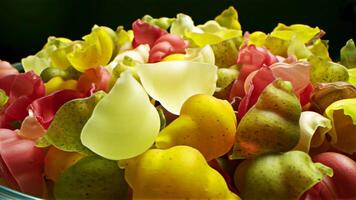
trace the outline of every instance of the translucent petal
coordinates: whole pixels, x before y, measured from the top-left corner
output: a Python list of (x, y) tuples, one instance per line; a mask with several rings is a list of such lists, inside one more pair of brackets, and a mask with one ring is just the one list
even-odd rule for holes
[(125, 51), (118, 54), (107, 66), (107, 68), (111, 70), (118, 66), (118, 65), (122, 64), (122, 61), (127, 57), (131, 58), (134, 61), (138, 63), (146, 63), (148, 62), (150, 46), (146, 44), (147, 45), (140, 45), (134, 49)]
[(293, 54), (298, 57), (307, 57), (311, 54), (307, 48), (304, 45), (316, 38), (321, 32), (321, 31), (318, 27), (314, 28), (310, 27), (306, 25), (299, 24), (295, 24), (290, 26), (287, 26), (281, 23), (279, 23), (277, 27), (264, 39), (265, 46), (275, 55), (279, 55), (285, 57), (289, 54)]
[(279, 38), (285, 40), (289, 40), (295, 35), (302, 43), (306, 43), (308, 42), (318, 34), (320, 33), (320, 29), (317, 27), (313, 28), (309, 26), (301, 24), (295, 24), (288, 26), (285, 25), (281, 23), (280, 22), (276, 28), (271, 32), (271, 36)]
[[(110, 87), (112, 87), (123, 72), (129, 69), (133, 70), (133, 73), (135, 69), (134, 67), (139, 64), (147, 63), (149, 58), (149, 54), (150, 48), (148, 44), (144, 44), (146, 45), (140, 45), (134, 49), (124, 51), (118, 54), (106, 67), (108, 70), (112, 72), (112, 77), (110, 81)], [(135, 78), (137, 77), (135, 73), (133, 74)]]
[(201, 33), (191, 32), (187, 32), (186, 31), (185, 36), (190, 39), (197, 45), (201, 47), (207, 45), (212, 44), (216, 44), (225, 40), (231, 39), (237, 37), (242, 37), (242, 31), (240, 30), (228, 29), (219, 25), (216, 21), (211, 20), (202, 25), (196, 26), (199, 28), (204, 31)]
[[(309, 76), (310, 65), (306, 62), (297, 62), (289, 64), (280, 62), (274, 64), (269, 67), (272, 71), (274, 76), (282, 79), (291, 82), (293, 86), (293, 90), (294, 90), (296, 94), (300, 94), (305, 87), (310, 83)], [(256, 72), (252, 72), (251, 74), (247, 76), (244, 86), (245, 91), (246, 93), (249, 89), (251, 80), (255, 76)]]
[(23, 138), (34, 140), (38, 139), (46, 133), (46, 131), (37, 120), (35, 117), (28, 115), (22, 122), (20, 130), (18, 130), (16, 131), (18, 135), (19, 135)]
[(206, 94), (211, 95), (215, 92), (217, 77), (217, 66), (210, 64), (193, 62), (189, 61), (169, 61), (152, 64), (144, 64), (137, 67), (137, 72), (140, 78), (142, 85), (151, 97), (160, 102), (162, 106), (172, 113), (176, 115), (180, 113), (180, 110), (184, 102), (190, 97), (196, 94)]
[(215, 57), (213, 49), (209, 46), (211, 45), (208, 45), (201, 48), (198, 47), (194, 48), (187, 48), (186, 50), (186, 54), (172, 54), (168, 56), (167, 56), (161, 61), (169, 61), (186, 60), (203, 63), (214, 64), (215, 62)]
[(100, 100), (104, 97), (105, 93), (101, 91), (94, 94), (90, 97), (81, 99), (77, 99), (67, 102), (63, 105), (60, 108), (56, 113), (55, 117), (44, 136), (46, 140), (57, 148), (64, 151), (73, 152), (77, 152), (85, 154), (93, 154), (87, 148), (83, 146), (80, 140), (80, 135), (83, 128), (85, 124), (90, 117), (95, 107)]
[[(6, 61), (2, 61), (0, 58), (0, 78), (4, 76), (10, 75), (13, 74), (17, 74), (19, 73), (16, 66), (14, 65), (16, 64), (12, 65), (8, 62)], [(20, 64), (19, 62), (18, 64)]]
[(31, 71), (31, 70), (35, 72), (38, 75), (40, 75), (43, 69), (44, 69), (50, 66), (50, 60), (47, 58), (40, 58), (37, 56), (32, 56), (32, 55), (22, 59), (22, 64), (24, 67), (25, 72)]
[(73, 67), (79, 71), (83, 72), (87, 69), (102, 66), (108, 64), (112, 56), (114, 49), (114, 43), (110, 35), (104, 27), (94, 27), (91, 33), (83, 37), (84, 41), (77, 41), (73, 47), (73, 50), (67, 56), (68, 59)]
[(290, 44), (287, 50), (288, 56), (293, 56), (293, 55), (297, 57), (298, 59), (302, 59), (307, 58), (313, 54), (311, 52), (302, 41), (295, 36), (293, 36), (291, 40)]
[(187, 48), (186, 51), (185, 57), (188, 61), (189, 60), (196, 62), (212, 64), (215, 64), (215, 58), (213, 49), (209, 46), (211, 45), (207, 45), (201, 48)]
[(42, 74), (41, 73), (45, 68), (53, 66), (54, 67), (65, 68), (69, 66), (68, 64), (69, 64), (66, 56), (66, 52), (71, 48), (72, 42), (71, 40), (64, 38), (58, 38), (50, 36), (48, 40), (43, 49), (34, 55), (31, 55), (27, 57), (22, 59), (21, 61), (25, 71), (33, 71), (38, 75)]
[[(310, 148), (312, 139), (315, 133), (316, 135), (317, 133), (316, 138), (322, 142), (317, 142), (321, 144), (325, 137), (325, 135), (331, 128), (331, 121), (323, 116), (315, 112), (307, 111), (304, 112), (302, 112), (299, 120), (300, 132), (300, 136), (298, 144), (294, 148), (293, 150), (297, 150), (302, 151), (308, 153)], [(320, 130), (317, 132), (318, 128)]]
[(160, 129), (160, 119), (157, 111), (150, 101), (148, 96), (140, 84), (133, 77), (130, 71), (126, 71), (119, 78), (111, 90), (97, 105), (94, 110), (92, 115), (83, 128), (81, 135), (81, 140), (84, 146), (88, 147), (93, 152), (103, 157), (114, 160), (127, 159), (138, 155), (144, 152), (151, 147)]
[(356, 152), (356, 98), (352, 98), (348, 99), (343, 99), (335, 102), (326, 108), (325, 113), (327, 117), (331, 120), (333, 127), (329, 133), (331, 137), (331, 144), (338, 149), (344, 152), (351, 154)]
[(182, 36), (183, 37), (185, 36), (185, 32), (190, 31), (196, 32), (198, 33), (202, 33), (203, 31), (195, 26), (193, 21), (191, 17), (187, 15), (180, 13), (181, 14), (177, 14), (176, 20), (173, 22), (170, 29), (170, 33)]

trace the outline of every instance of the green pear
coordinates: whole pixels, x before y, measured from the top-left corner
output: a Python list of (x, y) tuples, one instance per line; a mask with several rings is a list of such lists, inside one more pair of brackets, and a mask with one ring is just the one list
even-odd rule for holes
[(241, 120), (237, 128), (236, 137), (236, 141), (233, 153), (232, 158), (251, 158), (265, 153), (282, 152), (288, 151), (297, 145), (300, 135), (299, 120), (301, 113), (301, 107), (298, 99), (295, 95), (291, 83), (289, 82), (278, 79), (267, 86), (260, 96), (257, 102), (244, 116)]
[(237, 187), (240, 192), (242, 199), (247, 200), (297, 200), (301, 197), (303, 193), (322, 180), (326, 176), (332, 176), (333, 172), (331, 168), (319, 163), (313, 163), (309, 155), (301, 151), (290, 151), (285, 153), (269, 154), (263, 155), (251, 160), (244, 160), (236, 169), (234, 179)]

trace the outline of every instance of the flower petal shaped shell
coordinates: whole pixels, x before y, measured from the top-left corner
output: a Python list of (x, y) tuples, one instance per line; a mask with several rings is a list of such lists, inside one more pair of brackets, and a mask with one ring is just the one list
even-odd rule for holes
[(108, 159), (117, 160), (130, 158), (138, 155), (144, 152), (151, 147), (160, 129), (160, 119), (157, 111), (150, 101), (148, 96), (140, 84), (133, 77), (130, 71), (126, 71), (119, 78), (111, 90), (96, 106), (91, 116), (83, 128), (81, 134), (81, 140), (84, 146), (88, 147), (92, 151), (97, 154)]
[(329, 133), (331, 137), (331, 143), (334, 147), (343, 152), (347, 153), (352, 154), (356, 152), (356, 111), (356, 98), (352, 98), (348, 99), (343, 99), (335, 102), (326, 108), (325, 113), (327, 117), (331, 120), (333, 127)]
[(210, 64), (185, 61), (168, 61), (152, 64), (144, 64), (137, 67), (137, 71), (143, 86), (149, 95), (160, 102), (162, 106), (172, 113), (178, 115), (183, 104), (189, 97), (198, 94), (206, 94), (211, 95), (215, 92), (217, 77), (217, 66)]
[(310, 143), (315, 140), (314, 144), (315, 143), (320, 143), (320, 144), (324, 141), (325, 135), (331, 128), (331, 121), (318, 113), (310, 111), (306, 111), (302, 112), (299, 120), (300, 132), (300, 136), (298, 144), (294, 147), (294, 150), (304, 151), (304, 152), (308, 153), (310, 148), (310, 146), (314, 146)]

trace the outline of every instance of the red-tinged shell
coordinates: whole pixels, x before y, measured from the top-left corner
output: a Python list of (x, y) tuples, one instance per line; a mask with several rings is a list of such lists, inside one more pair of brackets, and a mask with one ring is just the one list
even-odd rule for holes
[(18, 74), (8, 75), (0, 78), (0, 89), (4, 90), (9, 99), (2, 112), (1, 115), (0, 127), (5, 128), (15, 128), (11, 126), (11, 122), (16, 121), (20, 121), (24, 119), (28, 114), (27, 107), (35, 100), (45, 95), (45, 88), (43, 82), (39, 76), (38, 76), (31, 71), (30, 72)]
[[(275, 63), (268, 67), (272, 70), (273, 75), (277, 78), (281, 78), (283, 80), (288, 81), (292, 83), (294, 92), (299, 98), (302, 106), (303, 106), (309, 102), (311, 94), (313, 91), (313, 87), (310, 81), (309, 75), (310, 67), (309, 63), (303, 62), (286, 63), (278, 62), (280, 63)], [(255, 72), (250, 73), (246, 79), (244, 85), (245, 93), (249, 90), (250, 85), (253, 78), (256, 75), (257, 71), (253, 71)]]
[(253, 78), (250, 84), (252, 84), (251, 85), (248, 92), (247, 93), (242, 99), (239, 105), (238, 110), (238, 116), (240, 120), (250, 108), (254, 105), (255, 105), (260, 95), (266, 87), (276, 79), (273, 74), (271, 70), (267, 67), (263, 67), (258, 70), (256, 74)]
[(245, 46), (241, 48), (238, 56), (237, 63), (237, 64), (242, 65), (241, 68), (239, 75), (235, 81), (232, 87), (229, 99), (230, 101), (236, 96), (243, 97), (245, 94), (244, 86), (245, 80), (250, 73), (257, 70), (263, 66), (268, 66), (278, 61), (276, 57), (270, 53), (267, 49), (263, 48), (257, 47), (254, 45), (245, 45)]
[(37, 120), (35, 117), (31, 116), (27, 116), (22, 122), (20, 130), (17, 131), (17, 134), (24, 138), (30, 139), (32, 140), (36, 140), (45, 134), (46, 131)]
[(102, 90), (106, 92), (110, 91), (109, 90), (109, 84), (111, 76), (111, 75), (106, 68), (102, 67), (99, 67), (95, 68), (91, 68), (87, 70), (79, 77), (78, 82), (78, 87), (77, 85), (78, 90), (84, 93), (87, 93), (94, 89), (94, 93), (96, 91)]
[(133, 45), (134, 48), (142, 44), (147, 44), (151, 47), (154, 45), (155, 41), (163, 35), (167, 34), (167, 31), (164, 30), (159, 27), (145, 22), (139, 19), (132, 23), (132, 29), (134, 34)]
[(189, 43), (179, 36), (178, 35), (170, 34), (166, 34), (162, 36), (156, 41), (155, 42), (150, 51), (149, 62), (152, 63), (158, 62), (162, 60), (165, 57), (171, 54), (177, 53), (181, 53), (182, 54), (186, 53), (185, 49), (189, 46)]
[(24, 193), (36, 196), (42, 196), (44, 187), (43, 171), (43, 167), (45, 152), (46, 150), (35, 147), (35, 142), (27, 139), (23, 139), (19, 136), (13, 131), (6, 129), (0, 129), (0, 172), (2, 177), (6, 178), (12, 188), (17, 189)]
[(356, 199), (356, 162), (350, 158), (342, 154), (334, 152), (326, 152), (313, 156), (312, 158), (314, 162), (319, 162), (333, 169), (334, 176), (330, 177), (325, 177), (321, 182), (317, 184), (303, 195), (302, 200), (320, 199), (324, 200), (339, 199)]
[(237, 64), (245, 64), (257, 66), (267, 65), (267, 66), (271, 65), (276, 62), (277, 62), (277, 58), (270, 52), (266, 49), (265, 48), (257, 47), (254, 45), (244, 45), (240, 50), (237, 61)]
[(38, 99), (33, 102), (29, 107), (29, 109), (33, 111), (34, 115), (40, 124), (46, 129), (49, 127), (56, 113), (61, 106), (65, 103), (71, 100), (79, 98), (83, 98), (87, 96), (87, 94), (74, 90), (61, 90), (46, 96)]
[(0, 78), (8, 75), (14, 74), (18, 74), (19, 72), (8, 62), (0, 60)]

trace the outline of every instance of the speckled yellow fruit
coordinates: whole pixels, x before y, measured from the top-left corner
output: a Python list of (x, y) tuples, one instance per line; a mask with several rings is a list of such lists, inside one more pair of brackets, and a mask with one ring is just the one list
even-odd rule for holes
[(193, 147), (199, 150), (203, 154), (207, 161), (208, 161), (226, 154), (232, 147), (235, 141), (236, 123), (236, 118), (232, 107), (227, 101), (218, 99), (212, 96), (206, 95), (196, 95), (189, 98), (184, 104), (181, 110), (181, 115), (164, 129), (162, 130), (156, 139), (156, 147), (163, 149), (178, 145), (185, 145)]
[(169, 55), (163, 58), (162, 61), (166, 61), (181, 60), (185, 60), (185, 54), (173, 54)]
[(125, 178), (127, 182), (133, 190), (133, 199), (210, 199), (229, 200), (238, 199), (240, 198), (230, 191), (223, 177), (216, 171), (209, 166), (200, 152), (192, 147), (186, 146), (176, 146), (166, 150), (151, 149), (139, 156), (125, 161), (120, 161), (120, 166), (125, 168)]
[(46, 83), (45, 84), (46, 93), (47, 95), (59, 90), (66, 89), (68, 89), (75, 90), (77, 86), (77, 80), (63, 80), (61, 77), (57, 76), (52, 78)]

